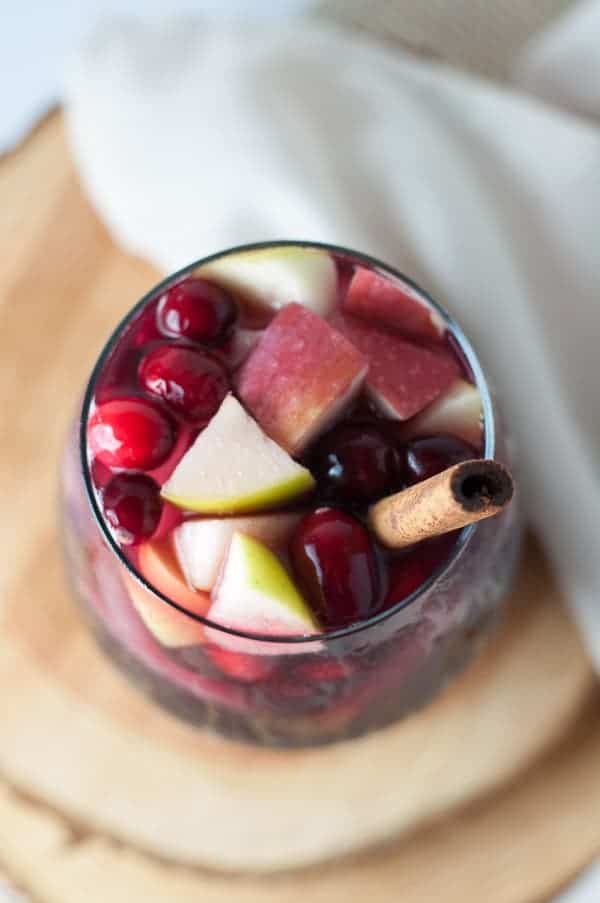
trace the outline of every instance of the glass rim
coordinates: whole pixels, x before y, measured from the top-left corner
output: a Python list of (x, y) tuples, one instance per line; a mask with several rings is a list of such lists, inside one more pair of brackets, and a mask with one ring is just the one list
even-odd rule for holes
[(471, 371), (482, 400), (484, 435), (484, 458), (494, 458), (496, 443), (496, 428), (493, 403), (487, 380), (474, 348), (461, 327), (438, 301), (412, 279), (393, 267), (368, 254), (330, 243), (296, 239), (281, 239), (242, 244), (203, 257), (167, 276), (142, 296), (118, 323), (103, 346), (89, 377), (82, 402), (79, 429), (80, 462), (87, 498), (95, 521), (104, 539), (126, 570), (144, 589), (185, 616), (209, 628), (241, 639), (259, 643), (297, 646), (318, 641), (326, 643), (364, 632), (385, 622), (415, 603), (437, 582), (447, 573), (481, 524), (473, 523), (463, 528), (447, 558), (411, 593), (394, 605), (364, 620), (358, 621), (337, 629), (314, 634), (286, 636), (277, 636), (240, 630), (220, 624), (189, 610), (153, 586), (125, 555), (111, 532), (101, 511), (92, 481), (87, 452), (87, 423), (97, 381), (123, 330), (152, 299), (196, 269), (216, 259), (242, 252), (278, 247), (300, 247), (323, 250), (343, 256), (349, 256), (404, 283), (426, 300), (441, 317), (450, 333), (457, 341)]

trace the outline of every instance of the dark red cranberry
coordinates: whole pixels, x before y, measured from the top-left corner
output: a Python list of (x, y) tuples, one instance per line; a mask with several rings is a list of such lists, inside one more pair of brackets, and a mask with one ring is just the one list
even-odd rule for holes
[(173, 426), (168, 417), (150, 402), (139, 398), (127, 398), (108, 401), (98, 406), (88, 424), (88, 440), (93, 453), (106, 466), (135, 470), (152, 470), (165, 461), (172, 449), (175, 441), (175, 434)]
[(228, 292), (218, 286), (199, 278), (189, 278), (173, 286), (159, 300), (157, 311), (157, 325), (164, 335), (177, 338), (185, 338), (205, 344), (212, 344), (224, 338), (236, 319), (237, 313), (236, 304)]
[(366, 503), (374, 501), (397, 488), (399, 468), (399, 455), (382, 430), (374, 423), (348, 423), (337, 427), (321, 439), (311, 455), (310, 467), (318, 483), (319, 489), (325, 497), (336, 501)]
[(220, 406), (230, 387), (228, 377), (223, 365), (205, 352), (189, 347), (184, 347), (170, 344), (157, 347), (142, 359), (139, 369), (140, 383), (148, 392), (161, 398), (174, 410), (196, 425), (203, 425), (209, 422)]
[(161, 518), (162, 506), (159, 486), (152, 478), (144, 474), (121, 473), (114, 476), (103, 492), (102, 503), (106, 520), (115, 531), (120, 543), (127, 545), (134, 545), (152, 537)]
[(433, 476), (451, 466), (468, 459), (477, 457), (477, 453), (471, 445), (450, 434), (411, 440), (405, 447), (405, 468), (406, 480), (410, 485), (420, 482)]
[(337, 509), (323, 508), (305, 516), (298, 525), (292, 538), (290, 549), (294, 569), (300, 583), (312, 602), (323, 625), (327, 628), (336, 628), (371, 615), (378, 601), (379, 582), (376, 559), (368, 532), (356, 519)]
[(401, 601), (412, 593), (436, 571), (448, 557), (456, 541), (458, 533), (454, 532), (418, 544), (408, 551), (401, 557), (393, 559), (389, 565), (388, 578), (388, 589), (383, 607), (388, 608)]

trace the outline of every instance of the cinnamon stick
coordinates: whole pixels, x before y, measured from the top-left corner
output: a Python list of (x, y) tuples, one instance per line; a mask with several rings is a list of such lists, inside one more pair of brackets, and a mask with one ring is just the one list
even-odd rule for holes
[(471, 523), (500, 513), (510, 501), (514, 492), (513, 480), (507, 470), (493, 460), (473, 459), (458, 464), (418, 484), (377, 502), (369, 511), (369, 523), (381, 543), (390, 548), (399, 548), (461, 528)]

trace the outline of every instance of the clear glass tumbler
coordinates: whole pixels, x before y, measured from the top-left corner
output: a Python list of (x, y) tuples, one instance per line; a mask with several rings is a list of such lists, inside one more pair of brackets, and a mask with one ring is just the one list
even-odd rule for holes
[[(94, 634), (109, 656), (149, 697), (187, 721), (232, 739), (267, 746), (295, 747), (319, 745), (352, 738), (391, 723), (429, 702), (472, 658), (498, 622), (513, 578), (521, 544), (517, 507), (513, 502), (500, 516), (463, 528), (443, 563), (413, 593), (370, 619), (314, 637), (273, 637), (245, 634), (211, 622), (160, 592), (129, 562), (106, 525), (93, 489), (86, 449), (86, 426), (98, 378), (106, 370), (117, 339), (139, 319), (148, 303), (205, 262), (200, 260), (161, 283), (134, 307), (106, 344), (93, 371), (64, 452), (61, 474), (62, 522), (68, 572), (73, 591)], [(483, 402), (484, 456), (510, 466), (505, 435), (479, 361), (464, 333), (447, 313), (403, 275), (377, 261), (346, 249), (326, 246), (331, 253), (360, 262), (421, 294), (444, 320), (452, 340), (470, 370)], [(255, 667), (239, 676), (221, 671), (206, 651), (204, 632), (207, 626), (235, 638), (235, 648), (248, 656)], [(183, 633), (186, 642), (162, 642), (163, 631), (151, 632), (139, 612), (148, 612), (157, 624), (166, 624), (168, 635)]]

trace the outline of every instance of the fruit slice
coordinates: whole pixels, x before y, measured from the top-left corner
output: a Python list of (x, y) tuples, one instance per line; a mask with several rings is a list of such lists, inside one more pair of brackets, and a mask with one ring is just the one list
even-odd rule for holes
[(219, 569), (226, 555), (228, 547), (234, 533), (238, 531), (262, 541), (268, 546), (276, 550), (287, 546), (287, 541), (302, 515), (294, 513), (275, 513), (255, 516), (189, 520), (178, 527), (174, 534), (175, 549), (183, 572), (190, 586), (203, 590), (211, 590), (216, 581)]
[(448, 434), (461, 438), (477, 449), (481, 449), (483, 434), (483, 412), (481, 396), (478, 389), (467, 381), (459, 379), (438, 400), (416, 417), (405, 424), (402, 428), (402, 436), (407, 439), (415, 437)]
[(290, 304), (274, 318), (239, 372), (237, 383), (240, 397), (268, 434), (292, 454), (298, 454), (317, 434), (331, 426), (361, 388), (368, 366), (367, 361), (346, 338), (319, 317), (297, 304)]
[(422, 338), (437, 339), (443, 336), (445, 329), (445, 324), (441, 316), (416, 291), (406, 284), (401, 284), (362, 267), (357, 267), (342, 304), (343, 309), (348, 313), (378, 324), (399, 330), (407, 335)]
[(276, 443), (269, 439), (233, 396), (228, 395), (211, 421), (183, 457), (162, 489), (162, 495), (178, 507), (203, 513), (231, 514), (256, 511), (275, 506), (296, 497), (313, 488), (314, 481), (309, 471), (292, 460)]
[[(169, 647), (180, 647), (203, 643), (204, 639), (204, 626), (171, 606), (153, 594), (127, 572), (123, 572), (124, 580), (133, 605), (147, 628), (160, 643)], [(138, 558), (138, 568), (151, 585), (178, 604), (196, 614), (206, 615), (211, 601), (207, 594), (191, 590), (185, 583), (177, 562), (170, 539), (164, 541), (143, 544), (139, 549)]]
[(323, 316), (329, 312), (336, 300), (337, 286), (337, 272), (335, 264), (328, 252), (319, 249), (296, 246), (278, 246), (226, 255), (208, 263), (196, 270), (195, 275), (200, 276), (240, 296), (252, 304), (277, 310), (292, 302), (297, 302)]
[[(308, 636), (319, 632), (319, 626), (309, 606), (274, 553), (262, 543), (237, 531), (233, 536), (220, 580), (213, 593), (213, 602), (207, 617), (215, 623), (238, 630), (277, 637), (288, 636)], [(209, 627), (207, 634), (212, 642), (225, 648), (253, 652), (253, 646), (263, 654), (282, 654), (282, 644), (246, 640)], [(306, 644), (299, 644), (298, 652), (308, 651)], [(287, 645), (283, 644), (283, 651), (295, 651)], [(316, 646), (310, 643), (310, 652)]]
[(388, 331), (369, 325), (365, 321), (336, 312), (331, 321), (336, 328), (346, 336), (369, 361), (369, 371), (366, 378), (367, 392), (376, 405), (388, 416), (403, 421), (413, 417), (443, 393), (459, 376), (459, 365), (452, 355), (442, 348), (434, 350), (416, 345)]

